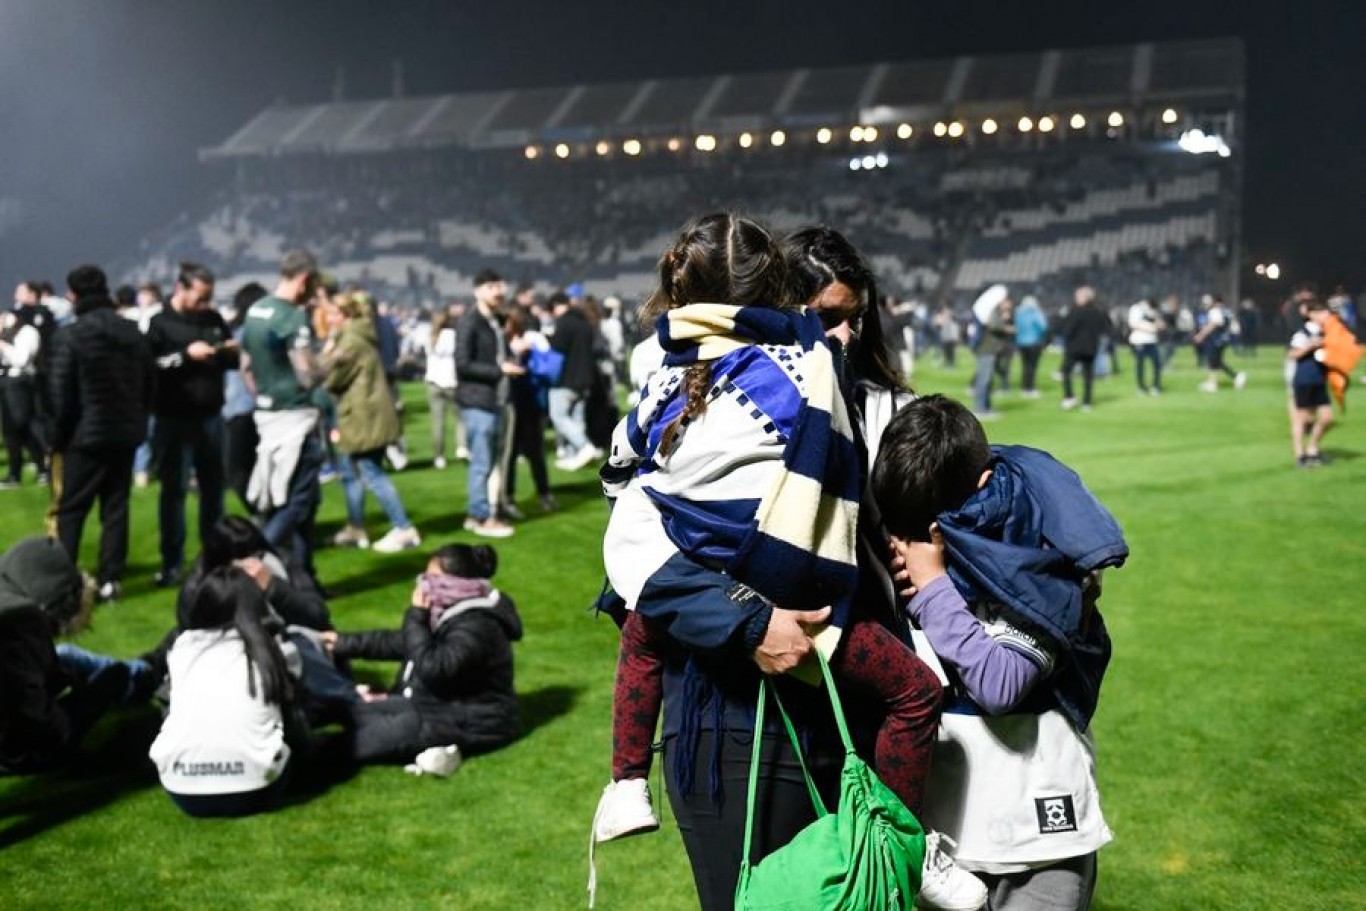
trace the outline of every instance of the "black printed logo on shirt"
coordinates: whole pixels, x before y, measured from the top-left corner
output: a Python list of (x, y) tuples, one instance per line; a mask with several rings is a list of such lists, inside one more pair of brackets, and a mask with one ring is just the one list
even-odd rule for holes
[(1035, 802), (1040, 834), (1049, 834), (1078, 830), (1073, 800), (1069, 794), (1060, 796), (1036, 798)]

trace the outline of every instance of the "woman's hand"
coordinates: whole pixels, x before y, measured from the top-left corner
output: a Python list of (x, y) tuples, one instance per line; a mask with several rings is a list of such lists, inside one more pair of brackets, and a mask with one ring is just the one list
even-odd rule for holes
[(908, 599), (936, 579), (946, 574), (943, 539), (938, 524), (934, 523), (930, 527), (931, 542), (910, 541), (893, 536), (890, 541), (891, 565), (894, 580), (905, 587), (899, 589), (899, 594)]
[(323, 648), (327, 655), (333, 655), (339, 634), (334, 630), (327, 630), (320, 632), (319, 637)]
[(753, 654), (753, 659), (763, 673), (771, 675), (781, 674), (793, 669), (807, 658), (814, 646), (811, 637), (829, 618), (831, 609), (826, 607), (816, 611), (793, 611), (774, 607), (764, 638)]
[(236, 566), (252, 579), (263, 592), (267, 591), (272, 577), (270, 570), (259, 558), (253, 556), (233, 561)]
[(423, 609), (430, 609), (430, 602), (424, 587), (420, 581), (415, 584), (410, 603), (412, 607)]

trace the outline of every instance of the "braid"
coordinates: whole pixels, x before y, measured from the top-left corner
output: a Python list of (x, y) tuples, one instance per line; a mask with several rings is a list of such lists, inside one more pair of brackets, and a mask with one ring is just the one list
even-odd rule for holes
[(706, 410), (707, 396), (711, 386), (712, 375), (710, 362), (700, 361), (689, 366), (685, 372), (683, 381), (684, 407), (680, 413), (663, 431), (658, 451), (661, 456), (667, 456), (672, 452), (685, 424), (701, 416)]

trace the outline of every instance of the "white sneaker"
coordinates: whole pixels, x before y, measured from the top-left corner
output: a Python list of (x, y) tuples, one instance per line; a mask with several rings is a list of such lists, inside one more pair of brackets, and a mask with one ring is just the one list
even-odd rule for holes
[(389, 444), (385, 450), (385, 454), (394, 470), (397, 472), (401, 472), (407, 467), (409, 460), (404, 448), (399, 444)]
[(510, 537), (515, 533), (515, 529), (510, 525), (497, 519), (490, 517), (482, 522), (468, 517), (464, 524), (464, 529), (477, 535), (490, 538), (505, 538)]
[(941, 833), (931, 831), (926, 833), (926, 844), (920, 892), (917, 898), (917, 907), (942, 911), (976, 911), (986, 905), (989, 891), (977, 877), (957, 865), (941, 845), (956, 847), (956, 842)]
[(436, 456), (433, 461), (434, 468), (441, 470), (447, 468), (447, 460), (442, 456)]
[(593, 823), (593, 837), (596, 842), (605, 842), (630, 835), (654, 831), (659, 828), (660, 822), (653, 808), (648, 784), (645, 779), (625, 779), (620, 781), (614, 781), (604, 788), (595, 813)]
[(1064, 398), (1061, 403), (1061, 408), (1066, 411), (1074, 409), (1078, 404), (1078, 399), (1074, 398)]
[(1199, 389), (1204, 392), (1211, 393), (1216, 393), (1218, 390), (1217, 382), (1213, 381), (1207, 381), (1200, 384)]
[(603, 451), (588, 443), (575, 454), (565, 459), (556, 462), (557, 467), (567, 471), (576, 471), (582, 469), (603, 456)]
[(1248, 379), (1246, 372), (1238, 372), (1235, 377), (1234, 384), (1235, 389), (1241, 389), (1245, 387)]
[(454, 745), (431, 747), (418, 754), (414, 762), (405, 766), (404, 771), (417, 776), (427, 775), (445, 778), (454, 773), (462, 765), (462, 758), (458, 745)]
[(455, 452), (455, 458), (460, 461), (464, 461), (468, 462), (470, 458), (470, 453), (467, 447), (458, 447)]
[(380, 539), (374, 543), (372, 548), (375, 552), (388, 554), (418, 548), (421, 544), (421, 538), (414, 526), (404, 529), (392, 528)]
[(370, 542), (364, 529), (357, 526), (345, 525), (332, 539), (334, 546), (343, 547), (355, 547), (364, 550), (370, 546)]

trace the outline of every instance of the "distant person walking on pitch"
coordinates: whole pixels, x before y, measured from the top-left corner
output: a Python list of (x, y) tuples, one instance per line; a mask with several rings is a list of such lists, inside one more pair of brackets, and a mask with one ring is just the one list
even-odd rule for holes
[[(1162, 360), (1159, 348), (1159, 339), (1162, 328), (1162, 318), (1150, 300), (1145, 298), (1132, 305), (1129, 309), (1127, 317), (1130, 344), (1134, 350), (1138, 388), (1140, 393), (1156, 395), (1161, 393), (1161, 382)], [(1152, 367), (1153, 379), (1151, 386), (1146, 383), (1146, 367), (1149, 363)]]
[(1232, 317), (1221, 298), (1215, 296), (1207, 300), (1203, 324), (1192, 340), (1202, 354), (1208, 373), (1206, 382), (1200, 385), (1200, 390), (1207, 392), (1217, 392), (1219, 387), (1218, 380), (1220, 373), (1226, 374), (1233, 382), (1235, 389), (1242, 389), (1247, 379), (1245, 372), (1235, 371), (1225, 363), (1225, 353), (1231, 342), (1231, 331)]
[(1074, 291), (1074, 306), (1064, 319), (1060, 329), (1064, 347), (1063, 372), (1064, 396), (1061, 406), (1065, 411), (1077, 407), (1078, 401), (1074, 394), (1072, 378), (1074, 368), (1081, 366), (1083, 378), (1082, 411), (1090, 411), (1092, 400), (1095, 361), (1103, 343), (1109, 336), (1112, 328), (1108, 316), (1095, 303), (1095, 291), (1090, 285), (1082, 285)]

